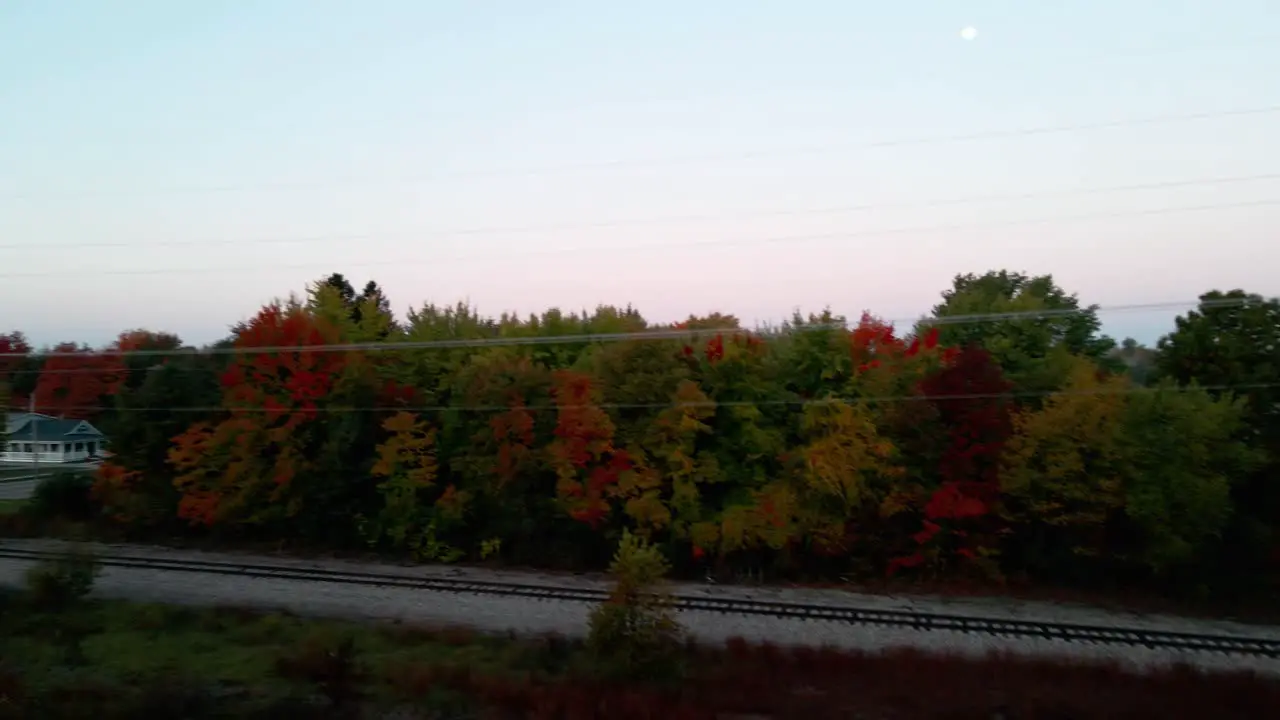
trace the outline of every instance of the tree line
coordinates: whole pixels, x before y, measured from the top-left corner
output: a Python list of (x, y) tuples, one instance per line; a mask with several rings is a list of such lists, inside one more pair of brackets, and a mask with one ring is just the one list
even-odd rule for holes
[[(110, 351), (66, 344), (53, 354), (32, 353), (21, 333), (0, 336), (0, 360), (13, 407), (33, 399), (40, 412), (91, 419), (109, 434), (112, 455), (95, 477), (93, 493), (103, 519), (137, 534), (184, 533), (245, 540), (284, 539), (316, 546), (375, 549), (428, 561), (494, 560), (524, 564), (603, 568), (625, 531), (657, 544), (680, 571), (779, 575), (1007, 579), (1087, 585), (1139, 584), (1221, 595), (1274, 592), (1280, 553), (1280, 302), (1242, 291), (1209, 292), (1152, 348), (1103, 336), (1096, 311), (1046, 277), (1003, 271), (957, 276), (927, 317), (903, 331), (868, 313), (853, 321), (826, 311), (767, 328), (744, 329), (734, 317), (716, 314), (658, 327), (631, 307), (487, 317), (466, 304), (421, 306), (398, 320), (376, 282), (358, 292), (336, 273), (309, 286), (305, 295), (270, 304), (210, 348), (185, 348), (173, 334), (139, 330), (122, 333)], [(653, 337), (616, 338), (658, 329), (670, 331)]]

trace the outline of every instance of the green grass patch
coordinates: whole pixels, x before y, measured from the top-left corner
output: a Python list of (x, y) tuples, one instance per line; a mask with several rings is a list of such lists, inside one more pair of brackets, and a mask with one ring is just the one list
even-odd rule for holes
[[(22, 594), (8, 593), (0, 601), (0, 693), (4, 688), (4, 673), (20, 677), (32, 698), (76, 698), (76, 711), (102, 720), (141, 711), (137, 704), (162, 691), (198, 687), (205, 703), (215, 694), (239, 717), (271, 712), (296, 714), (298, 704), (326, 708), (314, 695), (325, 695), (335, 648), (350, 641), (358, 685), (361, 707), (390, 708), (408, 703), (421, 710), (456, 710), (462, 701), (457, 693), (428, 686), (413, 690), (419, 678), (462, 669), (496, 677), (536, 673), (549, 679), (586, 662), (572, 662), (582, 651), (577, 649), (563, 657), (545, 654), (538, 643), (455, 630), (436, 630), (392, 624), (347, 622), (302, 618), (285, 613), (253, 611), (228, 607), (203, 609), (116, 601), (82, 601), (62, 614), (47, 613)], [(72, 625), (86, 629), (72, 661), (61, 633)], [(26, 712), (55, 712), (50, 707), (31, 705)], [(110, 696), (94, 704), (93, 698), (105, 691)]]
[(21, 512), (22, 508), (26, 505), (27, 500), (9, 499), (0, 499), (0, 515), (15, 515)]

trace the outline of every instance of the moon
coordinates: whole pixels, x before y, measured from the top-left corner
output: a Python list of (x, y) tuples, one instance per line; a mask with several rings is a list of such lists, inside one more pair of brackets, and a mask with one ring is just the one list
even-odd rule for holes
[(971, 41), (975, 39), (978, 33), (977, 28), (970, 26), (961, 29), (960, 36), (967, 41)]

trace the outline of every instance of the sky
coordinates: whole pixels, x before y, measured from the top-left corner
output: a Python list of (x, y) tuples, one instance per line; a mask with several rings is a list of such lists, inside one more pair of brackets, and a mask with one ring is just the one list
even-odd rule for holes
[[(1003, 268), (1053, 276), (1085, 302), (1108, 306), (1189, 301), (1215, 287), (1279, 295), (1280, 137), (1280, 18), (1272, 0), (1075, 0), (1065, 3), (990, 0), (621, 2), (530, 0), (215, 0), (181, 3), (164, 0), (6, 0), (0, 4), (0, 332), (20, 328), (36, 344), (73, 341), (102, 345), (130, 327), (172, 331), (193, 343), (211, 342), (266, 303), (333, 271), (383, 285), (396, 310), (466, 299), (488, 314), (632, 303), (656, 322), (720, 310), (750, 321), (782, 320), (797, 309), (909, 319), (928, 311), (956, 273)], [(1176, 310), (1102, 313), (1106, 331), (1150, 343), (1170, 327)]]

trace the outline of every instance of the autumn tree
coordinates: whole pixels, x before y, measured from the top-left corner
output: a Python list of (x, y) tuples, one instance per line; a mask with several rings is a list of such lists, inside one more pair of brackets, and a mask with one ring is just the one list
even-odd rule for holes
[[(713, 452), (718, 466), (745, 491), (763, 486), (780, 475), (787, 439), (787, 430), (794, 408), (788, 405), (796, 399), (779, 381), (780, 366), (771, 355), (771, 347), (755, 334), (743, 332), (730, 335), (718, 334), (695, 344), (686, 344), (683, 352), (693, 371), (693, 378), (708, 399), (716, 404)], [(710, 501), (716, 507), (728, 507), (731, 488), (721, 487)]]
[(637, 534), (647, 539), (667, 530), (676, 541), (689, 542), (698, 556), (714, 548), (717, 537), (715, 508), (704, 501), (703, 487), (727, 480), (707, 446), (707, 439), (715, 430), (708, 422), (715, 416), (715, 405), (692, 380), (683, 379), (671, 394), (670, 405), (644, 426), (644, 433), (629, 445), (631, 457), (638, 458), (636, 468), (621, 478), (619, 492), (625, 500), (624, 510), (638, 529)]
[(891, 518), (905, 512), (919, 517), (920, 528), (912, 537), (915, 550), (892, 560), (888, 569), (927, 567), (937, 572), (961, 562), (976, 562), (986, 573), (994, 570), (990, 561), (996, 550), (994, 533), (999, 531), (992, 513), (999, 498), (999, 461), (1011, 429), (1011, 385), (989, 353), (972, 345), (948, 357), (944, 365), (921, 383), (922, 399), (931, 405), (932, 429), (938, 446), (929, 454), (938, 458), (937, 475), (923, 493), (892, 494), (886, 501), (882, 514)]
[(694, 372), (679, 343), (663, 340), (605, 343), (593, 349), (583, 364), (594, 378), (615, 429), (615, 445), (624, 449), (633, 463), (633, 471), (621, 476), (618, 491), (623, 500), (623, 510), (634, 524), (636, 534), (650, 540), (667, 535), (687, 543), (691, 524), (708, 519), (708, 509), (703, 503), (699, 485), (725, 479), (706, 444), (712, 427), (706, 422), (716, 414), (715, 405), (691, 378)]
[(143, 329), (134, 329), (120, 333), (110, 349), (124, 354), (123, 363), (126, 373), (124, 387), (131, 390), (140, 387), (145, 380), (147, 371), (153, 367), (165, 364), (172, 354), (182, 347), (182, 341), (176, 334), (160, 331), (154, 331)]
[(94, 489), (95, 494), (107, 513), (120, 521), (146, 528), (171, 528), (176, 519), (180, 494), (173, 484), (168, 458), (173, 438), (183, 434), (193, 423), (209, 421), (217, 415), (221, 397), (216, 360), (210, 356), (191, 350), (165, 358), (164, 364), (152, 367), (142, 374), (142, 382), (135, 388), (127, 387), (115, 396), (110, 431), (112, 457), (100, 467)]
[(789, 523), (779, 528), (773, 523), (777, 516), (768, 508), (790, 504), (783, 478), (786, 464), (789, 436), (797, 399), (780, 381), (781, 365), (772, 354), (773, 348), (755, 333), (740, 332), (717, 335), (685, 346), (684, 353), (693, 370), (695, 380), (707, 399), (715, 404), (715, 414), (706, 420), (715, 430), (704, 441), (708, 463), (713, 459), (725, 482), (704, 483), (698, 488), (706, 519), (695, 524), (689, 529), (696, 548), (714, 547), (723, 570), (759, 574), (771, 559), (771, 551), (782, 548)]
[(441, 491), (438, 487), (438, 465), (435, 446), (436, 433), (427, 423), (411, 412), (400, 411), (388, 418), (382, 425), (386, 437), (377, 449), (372, 475), (380, 480), (377, 488), (383, 502), (376, 517), (360, 519), (361, 531), (372, 546), (387, 545), (396, 550), (409, 550), (417, 559), (451, 562), (464, 554), (442, 540), (442, 532), (461, 522), (467, 497), (450, 484)]
[(175, 440), (168, 459), (178, 474), (173, 481), (182, 495), (179, 510), (183, 518), (208, 526), (220, 523), (274, 526), (307, 512), (310, 516), (309, 533), (325, 532), (324, 508), (342, 504), (343, 497), (324, 497), (313, 473), (324, 428), (320, 410), (351, 360), (345, 353), (326, 352), (322, 346), (338, 339), (333, 330), (297, 304), (265, 306), (237, 335), (234, 360), (221, 378), (225, 416), (219, 421), (197, 423)]
[(93, 420), (109, 408), (112, 396), (120, 389), (127, 373), (120, 356), (95, 352), (91, 348), (63, 342), (46, 355), (34, 393), (36, 411), (55, 416)]
[(471, 525), (482, 543), (501, 543), (505, 556), (517, 561), (545, 562), (560, 554), (571, 555), (577, 545), (559, 533), (564, 512), (556, 497), (556, 476), (546, 463), (545, 447), (552, 441), (556, 415), (553, 409), (551, 371), (511, 348), (488, 348), (467, 359), (440, 393), (451, 399), (450, 406), (440, 411), (439, 446), (448, 469), (471, 498)]
[(556, 406), (557, 420), (554, 440), (547, 449), (549, 463), (557, 475), (557, 494), (571, 517), (597, 529), (608, 519), (612, 509), (611, 504), (621, 474), (632, 469), (632, 463), (626, 451), (613, 445), (614, 425), (603, 411), (595, 405), (595, 392), (591, 377), (572, 371), (557, 371), (554, 376), (553, 396)]
[(867, 522), (876, 517), (880, 503), (889, 489), (889, 485), (902, 475), (902, 468), (896, 464), (896, 449), (891, 442), (880, 436), (873, 416), (868, 405), (832, 399), (806, 406), (802, 414), (801, 429), (804, 444), (797, 450), (800, 462), (797, 495), (802, 508), (802, 528), (812, 548), (822, 555), (849, 555), (859, 534), (871, 534), (876, 529)]
[(1081, 556), (1096, 556), (1108, 549), (1108, 531), (1125, 500), (1125, 450), (1123, 432), (1128, 384), (1123, 376), (1100, 377), (1100, 371), (1088, 360), (1078, 359), (1062, 393), (1048, 397), (1040, 410), (1025, 410), (1015, 417), (1015, 430), (1006, 447), (1002, 461), (1000, 481), (1006, 497), (1006, 516), (1020, 528), (1011, 546), (1017, 548), (1027, 566), (1034, 570), (1069, 567)]

